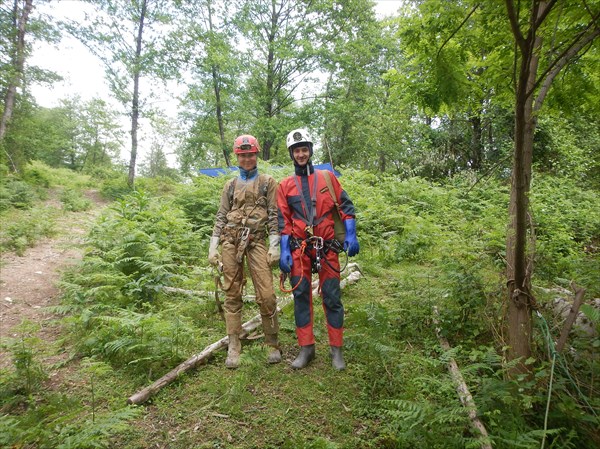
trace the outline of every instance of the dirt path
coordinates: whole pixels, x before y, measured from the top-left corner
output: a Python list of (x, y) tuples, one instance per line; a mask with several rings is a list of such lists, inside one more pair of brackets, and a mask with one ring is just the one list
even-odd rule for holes
[[(90, 210), (83, 212), (66, 212), (57, 222), (58, 235), (56, 237), (43, 239), (33, 248), (29, 248), (23, 256), (10, 253), (3, 254), (0, 261), (0, 345), (19, 335), (19, 325), (25, 320), (36, 324), (41, 327), (37, 335), (49, 349), (60, 335), (55, 315), (46, 310), (47, 306), (57, 305), (59, 293), (57, 283), (64, 269), (80, 260), (82, 256), (82, 245), (85, 235), (93, 222), (107, 203), (94, 191), (85, 193), (94, 203)], [(0, 351), (0, 369), (5, 368), (11, 364), (10, 355), (7, 351)], [(61, 208), (60, 203), (50, 200), (46, 206)]]

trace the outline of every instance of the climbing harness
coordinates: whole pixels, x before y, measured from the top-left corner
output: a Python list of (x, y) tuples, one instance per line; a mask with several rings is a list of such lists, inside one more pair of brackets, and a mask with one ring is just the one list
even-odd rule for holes
[[(292, 237), (290, 241), (290, 250), (293, 251), (300, 249), (301, 253), (300, 262), (300, 272), (303, 273), (304, 269), (303, 264), (305, 252), (315, 249), (315, 257), (311, 259), (311, 273), (317, 273), (323, 268), (322, 261), (326, 263), (329, 268), (338, 273), (341, 273), (347, 267), (348, 261), (347, 253), (339, 241), (335, 239), (329, 240), (325, 240), (320, 236), (311, 236), (303, 240)], [(337, 253), (344, 252), (346, 255), (346, 260), (344, 266), (338, 270), (324, 257), (326, 253), (331, 250)], [(286, 293), (291, 293), (300, 285), (301, 277), (297, 284), (290, 289), (286, 289), (284, 285), (289, 274), (282, 272), (280, 275), (280, 290)]]
[[(242, 263), (245, 252), (251, 239), (250, 236), (250, 228), (243, 226), (238, 229), (237, 247), (236, 260), (240, 265)], [(245, 224), (245, 218), (242, 224)]]

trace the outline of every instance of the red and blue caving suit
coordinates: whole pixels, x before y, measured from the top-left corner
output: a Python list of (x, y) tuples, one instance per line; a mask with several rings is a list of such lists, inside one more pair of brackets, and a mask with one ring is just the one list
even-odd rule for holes
[[(294, 298), (294, 311), (297, 337), (300, 347), (316, 343), (313, 332), (313, 311), (311, 277), (312, 262), (316, 256), (314, 248), (308, 247), (303, 255), (298, 245), (308, 237), (305, 229), (309, 224), (312, 208), (313, 224), (313, 235), (324, 238), (326, 249), (334, 238), (334, 222), (331, 214), (335, 206), (323, 175), (319, 169), (313, 172), (312, 163), (304, 167), (296, 166), (296, 174), (281, 181), (278, 188), (277, 198), (279, 227), (280, 234), (289, 234), (292, 253), (291, 286), (297, 286), (293, 292)], [(341, 301), (340, 280), (340, 266), (337, 252), (329, 248), (322, 256), (319, 273), (319, 285), (326, 319), (330, 346), (343, 346), (343, 337), (344, 308)], [(342, 188), (336, 177), (332, 175), (330, 178), (339, 207), (342, 220), (354, 218), (355, 213), (354, 206), (348, 195)], [(315, 176), (316, 178), (316, 195), (315, 192)]]

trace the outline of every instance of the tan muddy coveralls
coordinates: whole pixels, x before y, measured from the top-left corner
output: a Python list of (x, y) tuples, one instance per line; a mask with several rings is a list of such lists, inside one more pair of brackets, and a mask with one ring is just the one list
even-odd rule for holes
[[(278, 235), (277, 201), (276, 197), (277, 183), (271, 175), (259, 174), (249, 181), (238, 177), (227, 182), (224, 186), (212, 236), (219, 237), (222, 248), (223, 276), (223, 287), (226, 297), (223, 305), (228, 335), (239, 335), (241, 331), (242, 289), (244, 267), (243, 260), (247, 258), (247, 263), (256, 294), (256, 302), (260, 309), (266, 344), (278, 349), (278, 323), (276, 311), (276, 298), (273, 286), (272, 272), (268, 262), (265, 240), (271, 234)], [(230, 205), (230, 198), (232, 189), (233, 193)]]

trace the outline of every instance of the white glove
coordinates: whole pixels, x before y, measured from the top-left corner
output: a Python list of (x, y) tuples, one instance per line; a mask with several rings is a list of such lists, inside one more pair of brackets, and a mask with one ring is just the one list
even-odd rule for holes
[(270, 266), (276, 266), (279, 264), (280, 256), (280, 236), (276, 234), (270, 234), (269, 237), (269, 247), (267, 255), (267, 260)]
[(214, 266), (218, 266), (219, 265), (221, 260), (221, 256), (219, 253), (218, 249), (219, 241), (219, 237), (212, 237), (211, 236), (208, 256), (208, 260), (210, 264)]

